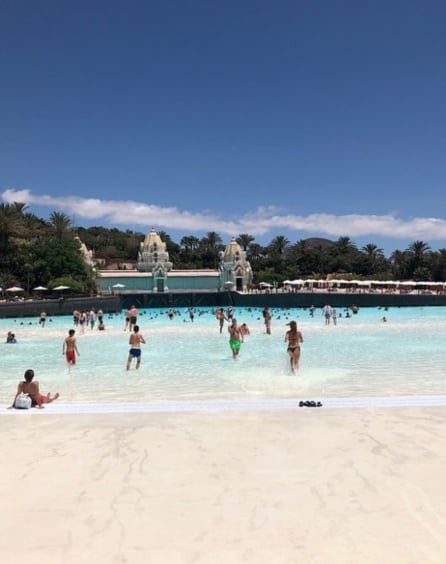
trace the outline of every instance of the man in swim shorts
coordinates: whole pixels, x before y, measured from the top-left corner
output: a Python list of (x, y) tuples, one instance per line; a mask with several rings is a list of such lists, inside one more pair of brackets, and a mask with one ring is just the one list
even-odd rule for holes
[(75, 333), (75, 329), (70, 329), (68, 337), (64, 341), (62, 354), (65, 354), (68, 366), (70, 367), (76, 364), (76, 354), (79, 355), (79, 353), (76, 342), (76, 338), (74, 337)]
[(241, 337), (240, 329), (235, 318), (233, 318), (231, 324), (228, 328), (228, 333), (229, 331), (230, 337), (229, 344), (232, 351), (233, 358), (236, 359), (238, 356), (240, 351), (241, 343), (242, 335)]
[(141, 343), (146, 343), (145, 339), (139, 332), (139, 326), (135, 325), (133, 328), (133, 332), (130, 336), (129, 341), (130, 347), (129, 354), (126, 366), (127, 371), (130, 369), (131, 363), (134, 358), (136, 358), (136, 369), (139, 369), (141, 361)]
[(137, 318), (139, 313), (137, 308), (133, 305), (132, 305), (128, 313), (129, 313), (129, 329), (131, 332), (137, 322)]

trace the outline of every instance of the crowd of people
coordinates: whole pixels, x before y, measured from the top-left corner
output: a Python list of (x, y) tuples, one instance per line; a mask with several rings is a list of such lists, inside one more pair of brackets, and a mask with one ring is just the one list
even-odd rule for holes
[[(64, 338), (62, 346), (62, 353), (65, 357), (68, 371), (74, 366), (80, 354), (77, 343), (76, 330), (82, 335), (87, 327), (91, 332), (96, 328), (101, 331), (105, 330), (104, 313), (100, 308), (96, 311), (93, 307), (90, 311), (73, 311), (73, 322), (74, 328), (68, 329), (68, 335)], [(238, 359), (243, 344), (251, 332), (246, 322), (240, 323), (235, 319), (233, 306), (225, 308), (221, 307), (214, 310), (213, 314), (217, 320), (219, 333), (223, 333), (226, 322), (229, 339), (229, 345), (233, 359)], [(135, 369), (140, 369), (142, 356), (141, 345), (147, 343), (138, 324), (139, 310), (133, 305), (125, 311), (125, 319), (124, 332), (129, 331), (129, 350), (126, 365), (126, 371), (130, 370), (135, 360)], [(15, 405), (17, 398), (25, 394), (31, 398), (31, 405), (41, 408), (59, 397), (58, 392), (54, 395), (48, 394), (44, 395), (40, 394), (38, 382), (33, 381), (34, 375), (33, 370), (29, 369), (25, 373), (25, 379), (18, 384), (17, 392), (11, 407)], [(298, 329), (296, 321), (292, 320), (286, 324), (288, 328), (283, 336), (286, 344), (286, 352), (289, 358), (291, 372), (295, 374), (299, 368), (299, 363), (301, 355), (301, 346), (304, 341), (302, 332)], [(327, 304), (321, 309), (325, 325), (337, 324), (338, 315), (335, 309)], [(266, 334), (271, 336), (273, 315), (268, 307), (263, 307), (262, 314)], [(8, 331), (6, 343), (18, 343), (14, 332)], [(193, 324), (195, 317), (195, 309), (191, 307), (187, 309), (188, 320)], [(42, 311), (39, 318), (39, 325), (44, 328), (47, 320), (46, 311)], [(171, 307), (166, 313), (170, 320), (181, 313)], [(358, 311), (357, 306), (353, 306), (345, 312), (345, 318)], [(312, 306), (309, 310), (310, 317), (314, 317), (316, 308)], [(383, 316), (382, 321), (388, 320)], [(204, 314), (201, 310), (199, 315)]]

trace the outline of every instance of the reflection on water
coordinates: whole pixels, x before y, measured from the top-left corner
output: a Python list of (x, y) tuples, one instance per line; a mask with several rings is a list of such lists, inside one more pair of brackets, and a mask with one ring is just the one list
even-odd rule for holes
[[(139, 319), (141, 331), (147, 342), (143, 347), (141, 370), (125, 371), (128, 348), (128, 332), (124, 332), (124, 315), (105, 319), (107, 329), (103, 332), (87, 328), (84, 335), (77, 333), (80, 356), (75, 367), (68, 372), (62, 352), (62, 342), (72, 324), (72, 317), (49, 317), (45, 328), (40, 327), (37, 319), (0, 319), (1, 352), (0, 401), (4, 404), (10, 402), (18, 382), (27, 368), (33, 368), (43, 391), (59, 391), (64, 402), (103, 402), (262, 397), (294, 397), (317, 396), (323, 397), (445, 394), (444, 368), (445, 364), (446, 308), (428, 308), (390, 308), (387, 312), (377, 308), (365, 308), (348, 319), (343, 310), (336, 326), (325, 326), (321, 310), (316, 310), (314, 318), (305, 309), (273, 310), (272, 335), (266, 335), (260, 309), (239, 308), (234, 312), (238, 321), (247, 323), (252, 331), (242, 346), (240, 358), (234, 362), (230, 351), (226, 326), (221, 335), (211, 309), (197, 308), (194, 324), (190, 321), (186, 310), (182, 310), (170, 321), (165, 310), (142, 310)], [(291, 376), (284, 337), (289, 319), (296, 319), (304, 337), (300, 370), (296, 376)], [(16, 333), (18, 343), (14, 345), (4, 343), (8, 329)], [(388, 321), (381, 322), (384, 314)]]

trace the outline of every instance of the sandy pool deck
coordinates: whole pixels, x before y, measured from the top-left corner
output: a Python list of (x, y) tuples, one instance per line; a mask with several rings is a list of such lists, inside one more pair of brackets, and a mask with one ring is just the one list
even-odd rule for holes
[(171, 413), (51, 415), (44, 412), (2, 418), (0, 482), (1, 515), (0, 520), (1, 564), (70, 564), (93, 563), (196, 564), (417, 563), (446, 563), (446, 407), (391, 409), (310, 409), (206, 413)]

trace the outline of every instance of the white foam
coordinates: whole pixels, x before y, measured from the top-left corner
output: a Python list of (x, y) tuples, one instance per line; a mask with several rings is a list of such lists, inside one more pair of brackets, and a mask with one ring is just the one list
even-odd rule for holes
[[(422, 396), (416, 396), (368, 397), (322, 398), (276, 399), (250, 399), (228, 400), (141, 402), (68, 404), (59, 403), (47, 406), (44, 410), (33, 409), (29, 410), (0, 410), (0, 415), (25, 414), (43, 414), (60, 415), (83, 414), (158, 413), (243, 411), (257, 411), (301, 409), (301, 410), (385, 408), (398, 407), (429, 407), (446, 406), (446, 395)], [(308, 400), (322, 402), (322, 407), (300, 407), (298, 402)]]

